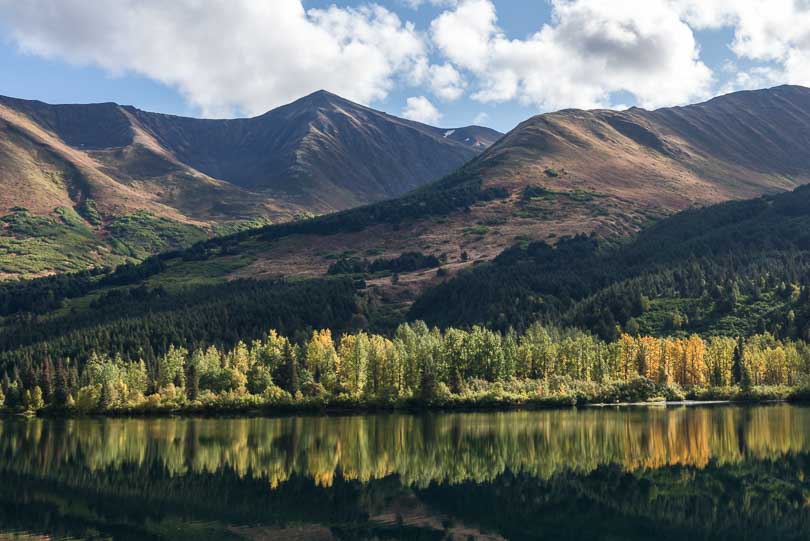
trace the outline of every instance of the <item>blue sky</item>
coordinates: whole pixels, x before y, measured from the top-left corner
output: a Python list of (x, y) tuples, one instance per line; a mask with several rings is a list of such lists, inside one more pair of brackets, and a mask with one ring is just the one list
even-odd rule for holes
[(665, 106), (696, 102), (727, 91), (810, 81), (810, 16), (806, 8), (789, 0), (736, 0), (635, 0), (615, 3), (598, 0), (381, 0), (374, 2), (323, 0), (177, 0), (169, 4), (155, 0), (0, 0), (0, 94), (55, 103), (118, 102), (148, 110), (182, 115), (223, 117), (255, 115), (321, 87), (390, 113), (447, 127), (479, 123), (505, 131), (533, 114), (569, 107)]

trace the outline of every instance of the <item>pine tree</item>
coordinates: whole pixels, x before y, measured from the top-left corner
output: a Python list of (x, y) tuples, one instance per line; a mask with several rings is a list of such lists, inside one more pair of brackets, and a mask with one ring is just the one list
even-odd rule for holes
[(186, 393), (188, 399), (192, 401), (196, 400), (199, 394), (200, 375), (197, 367), (195, 363), (189, 363), (187, 370)]
[(29, 390), (33, 389), (37, 384), (37, 373), (30, 360), (26, 359), (22, 370), (20, 375), (20, 379), (22, 383), (22, 388)]
[(68, 389), (71, 394), (77, 391), (79, 387), (79, 375), (78, 368), (75, 362), (71, 363), (69, 358), (66, 364), (70, 364), (70, 368), (68, 372)]
[(732, 382), (737, 385), (742, 385), (744, 374), (744, 342), (742, 337), (739, 337), (733, 353), (732, 362)]
[(49, 403), (53, 401), (54, 387), (54, 373), (55, 371), (53, 363), (50, 357), (47, 357), (42, 364), (40, 372), (39, 383), (44, 400)]
[(11, 384), (6, 392), (5, 404), (6, 408), (13, 410), (17, 408), (21, 405), (21, 394), (20, 386), (16, 382)]
[(54, 403), (57, 405), (62, 406), (66, 404), (70, 394), (69, 381), (69, 374), (65, 365), (61, 359), (58, 359), (55, 371), (54, 396)]
[(283, 369), (281, 375), (281, 381), (279, 382), (284, 389), (294, 396), (300, 391), (300, 383), (297, 357), (296, 352), (289, 341), (285, 341), (283, 347), (282, 355), (283, 361)]

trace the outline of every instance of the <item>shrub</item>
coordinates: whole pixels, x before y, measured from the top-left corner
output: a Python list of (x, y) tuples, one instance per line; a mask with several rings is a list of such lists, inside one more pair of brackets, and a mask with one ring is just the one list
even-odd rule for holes
[(271, 384), (264, 390), (263, 397), (268, 403), (290, 402), (292, 399), (291, 395), (288, 392), (273, 384)]
[(669, 384), (662, 384), (659, 388), (659, 394), (667, 401), (682, 401), (686, 400), (686, 394), (682, 388), (676, 383)]
[(626, 382), (619, 382), (607, 385), (599, 396), (599, 400), (607, 403), (616, 402), (641, 402), (648, 401), (654, 397), (658, 396), (658, 390), (654, 382), (647, 378), (640, 376)]
[(98, 409), (101, 395), (101, 385), (98, 384), (81, 387), (78, 391), (75, 401), (75, 409), (82, 413), (86, 413), (94, 411)]

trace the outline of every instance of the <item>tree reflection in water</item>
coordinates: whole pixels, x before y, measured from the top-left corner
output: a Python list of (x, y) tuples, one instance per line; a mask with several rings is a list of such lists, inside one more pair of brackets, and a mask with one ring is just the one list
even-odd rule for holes
[(810, 480), (810, 408), (782, 405), (746, 407), (637, 408), (411, 415), (391, 414), (340, 417), (100, 419), (2, 419), (0, 429), (0, 531), (26, 536), (134, 539), (310, 538), (317, 539), (432, 539), (455, 538), (670, 539), (806, 539), (810, 534)]

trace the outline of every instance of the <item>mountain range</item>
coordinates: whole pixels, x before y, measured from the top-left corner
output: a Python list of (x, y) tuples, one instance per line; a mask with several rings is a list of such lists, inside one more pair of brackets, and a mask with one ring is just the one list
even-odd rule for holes
[[(568, 235), (590, 232), (605, 238), (630, 235), (662, 217), (687, 208), (789, 190), (810, 181), (810, 88), (782, 86), (769, 89), (731, 93), (699, 104), (654, 110), (566, 110), (533, 116), (505, 135), (480, 127), (441, 129), (393, 117), (321, 91), (252, 119), (204, 120), (157, 114), (113, 104), (55, 106), (8, 98), (0, 100), (0, 206), (11, 212), (3, 218), (8, 242), (0, 245), (0, 271), (8, 275), (34, 275), (143, 258), (152, 253), (188, 245), (213, 233), (224, 234), (270, 221), (289, 222), (312, 213), (326, 216), (291, 226), (271, 226), (254, 234), (272, 236), (272, 242), (250, 246), (250, 264), (232, 272), (234, 277), (321, 276), (335, 259), (372, 253), (391, 258), (405, 252), (419, 252), (440, 257), (449, 272), (490, 259), (515, 242), (550, 241)], [(420, 288), (437, 278), (419, 273), (404, 277), (397, 289)], [(74, 243), (61, 252), (81, 255), (70, 260), (53, 253), (66, 243)]]
[[(568, 110), (539, 115), (525, 121), (451, 175), (400, 198), (321, 218), (315, 222), (329, 225), (319, 229), (314, 223), (301, 228), (273, 228), (273, 241), (253, 248), (256, 260), (234, 276), (250, 277), (323, 274), (336, 257), (370, 254), (392, 257), (414, 250), (441, 258), (449, 272), (491, 259), (516, 242), (548, 241), (585, 232), (609, 239), (631, 235), (659, 219), (685, 209), (790, 190), (810, 181), (810, 88), (783, 86), (770, 89), (732, 93), (700, 104), (649, 111), (637, 108), (621, 111), (599, 110)], [(423, 287), (422, 281), (436, 282), (433, 272), (402, 276), (398, 288)]]
[[(232, 343), (266, 334), (267, 328), (306, 333), (308, 328), (369, 328), (390, 332), (401, 321), (420, 319), (439, 326), (480, 324), (504, 331), (540, 320), (587, 329), (614, 340), (623, 329), (658, 335), (690, 332), (738, 336), (767, 331), (788, 338), (810, 336), (810, 89), (788, 85), (715, 98), (699, 105), (646, 111), (568, 110), (531, 117), (464, 165), (401, 196), (305, 219), (242, 229), (199, 241), (191, 247), (146, 258), (142, 264), (1, 285), (0, 339), (8, 358), (37, 358), (57, 350), (75, 359), (87, 354), (87, 343), (110, 343), (111, 350), (140, 351), (172, 344)], [(156, 230), (183, 240), (183, 231), (164, 222)], [(6, 223), (24, 229), (23, 210)], [(431, 132), (444, 140), (461, 131)], [(57, 215), (69, 225), (74, 218), (67, 211)], [(119, 217), (105, 225), (126, 229)]]
[[(287, 221), (302, 215), (320, 214), (394, 197), (444, 176), (478, 154), (500, 137), (501, 133), (477, 125), (446, 130), (389, 115), (351, 102), (322, 90), (257, 117), (225, 120), (198, 119), (153, 113), (112, 103), (81, 105), (54, 105), (0, 96), (0, 212), (18, 214), (6, 221), (6, 239), (22, 240), (28, 229), (42, 229), (42, 217), (51, 217), (50, 230), (65, 225), (79, 228), (80, 242), (73, 253), (94, 253), (93, 257), (61, 263), (47, 256), (27, 274), (79, 268), (176, 247), (198, 239), (200, 230), (247, 220)], [(37, 257), (43, 250), (6, 241), (6, 255)], [(140, 228), (121, 227), (121, 218), (134, 216)], [(164, 238), (168, 220), (183, 233)], [(70, 232), (60, 231), (58, 242), (69, 243)], [(9, 265), (0, 271), (12, 274), (19, 266)], [(93, 236), (104, 242), (92, 243)]]

